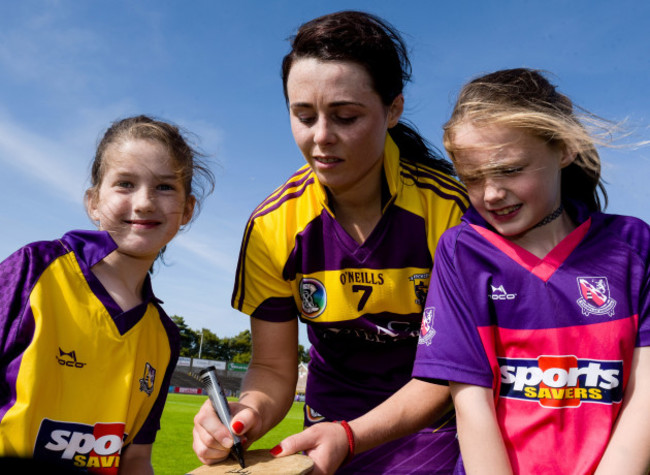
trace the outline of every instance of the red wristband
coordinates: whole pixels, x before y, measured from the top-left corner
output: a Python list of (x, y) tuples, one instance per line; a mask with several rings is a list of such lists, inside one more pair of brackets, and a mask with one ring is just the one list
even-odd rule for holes
[(346, 420), (334, 421), (339, 424), (345, 429), (348, 440), (348, 454), (345, 463), (347, 463), (353, 458), (355, 451), (355, 446), (354, 435), (351, 428)]

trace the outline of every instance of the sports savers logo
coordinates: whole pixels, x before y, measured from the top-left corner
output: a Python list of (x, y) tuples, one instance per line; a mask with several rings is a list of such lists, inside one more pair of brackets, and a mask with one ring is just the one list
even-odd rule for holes
[(608, 404), (621, 402), (622, 398), (623, 365), (621, 361), (610, 361), (579, 359), (574, 356), (540, 356), (536, 359), (497, 358), (500, 367), (501, 379), (500, 397), (532, 401), (538, 401), (541, 406), (554, 408), (569, 407), (578, 407), (582, 402)]
[(90, 473), (109, 474), (118, 474), (120, 456), (124, 435), (124, 423), (98, 423), (93, 426), (84, 424), (56, 421), (43, 418), (36, 440), (34, 452), (34, 458), (53, 461), (69, 461), (73, 466), (86, 468)]

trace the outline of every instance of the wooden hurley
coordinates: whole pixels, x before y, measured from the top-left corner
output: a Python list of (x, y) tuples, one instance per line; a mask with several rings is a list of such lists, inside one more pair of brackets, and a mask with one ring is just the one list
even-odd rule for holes
[(259, 450), (244, 451), (245, 468), (241, 468), (238, 462), (231, 457), (215, 465), (204, 465), (193, 470), (186, 475), (218, 475), (229, 474), (252, 475), (301, 475), (309, 473), (313, 467), (313, 461), (307, 456), (299, 454), (295, 454), (276, 458), (271, 455), (268, 449), (263, 449)]

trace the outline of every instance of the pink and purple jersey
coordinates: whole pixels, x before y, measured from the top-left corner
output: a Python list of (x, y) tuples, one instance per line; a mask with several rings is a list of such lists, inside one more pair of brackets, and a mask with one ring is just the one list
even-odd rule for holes
[(581, 210), (574, 211), (574, 218), (580, 225), (542, 260), (492, 231), (472, 207), (464, 216), (463, 223), (443, 235), (437, 251), (434, 272), (425, 310), (413, 376), (440, 379), (493, 388), (498, 421), (515, 473), (591, 473), (596, 467), (608, 443), (630, 373), (630, 365), (634, 348), (650, 345), (650, 230), (647, 224), (635, 218), (594, 213), (590, 216)]

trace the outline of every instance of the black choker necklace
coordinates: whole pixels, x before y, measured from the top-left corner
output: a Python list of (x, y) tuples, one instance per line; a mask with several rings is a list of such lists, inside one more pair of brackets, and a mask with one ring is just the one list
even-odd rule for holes
[(559, 217), (563, 212), (563, 204), (561, 203), (559, 207), (557, 209), (547, 216), (537, 224), (533, 227), (535, 228), (543, 226), (551, 222)]

